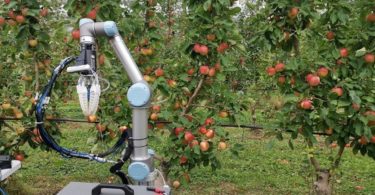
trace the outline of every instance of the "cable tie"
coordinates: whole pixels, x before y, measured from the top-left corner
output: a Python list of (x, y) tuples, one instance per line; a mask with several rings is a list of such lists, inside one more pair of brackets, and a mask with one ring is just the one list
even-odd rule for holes
[(36, 125), (43, 124), (45, 123), (42, 121), (40, 122), (36, 121), (35, 123)]

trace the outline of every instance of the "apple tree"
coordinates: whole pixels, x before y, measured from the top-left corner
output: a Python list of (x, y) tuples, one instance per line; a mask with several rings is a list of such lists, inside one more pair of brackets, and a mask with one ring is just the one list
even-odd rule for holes
[[(284, 96), (284, 104), (279, 114), (280, 127), (291, 131), (291, 139), (296, 139), (299, 135), (303, 137), (308, 148), (308, 158), (316, 173), (316, 179), (313, 186), (316, 194), (332, 194), (331, 178), (338, 167), (345, 148), (351, 148), (354, 153), (360, 153), (375, 159), (375, 144), (374, 113), (375, 106), (374, 95), (374, 50), (375, 46), (374, 21), (375, 2), (365, 1), (294, 1), (284, 0), (282, 1), (266, 1), (266, 5), (262, 11), (254, 17), (250, 18), (250, 22), (260, 22), (260, 30), (251, 41), (255, 44), (261, 45), (273, 54), (272, 62), (266, 69), (266, 74), (274, 79), (280, 91)], [(318, 142), (314, 134), (326, 134), (326, 143), (337, 153), (332, 157), (320, 154)], [(324, 158), (328, 158), (331, 164), (323, 164)], [(282, 138), (281, 130), (277, 137)], [(263, 22), (258, 21), (261, 17)]]

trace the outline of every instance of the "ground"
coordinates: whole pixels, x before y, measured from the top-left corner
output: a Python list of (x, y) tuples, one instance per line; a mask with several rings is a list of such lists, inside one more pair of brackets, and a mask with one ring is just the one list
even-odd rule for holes
[[(244, 149), (239, 153), (239, 157), (233, 156), (229, 150), (221, 152), (220, 157), (222, 161), (222, 169), (213, 172), (207, 167), (197, 168), (191, 172), (191, 183), (174, 191), (175, 195), (211, 194), (308, 194), (312, 179), (311, 170), (306, 162), (306, 154), (301, 142), (297, 140), (294, 151), (289, 148), (287, 140), (281, 141), (274, 140), (270, 137), (263, 136), (264, 132), (256, 132), (245, 129), (225, 129), (231, 133), (229, 145), (237, 143), (242, 144)], [(23, 194), (28, 195), (55, 194), (71, 181), (92, 182), (107, 182), (111, 176), (108, 170), (110, 165), (97, 163), (79, 159), (66, 159), (53, 152), (45, 152), (25, 147), (26, 151), (29, 156), (23, 163), (23, 168), (19, 171), (9, 180), (6, 188), (11, 195)], [(375, 184), (374, 161), (369, 158), (358, 155), (353, 155), (348, 149), (344, 155), (341, 168), (336, 173), (334, 180), (336, 194), (370, 194), (375, 192)], [(62, 124), (64, 138), (61, 145), (88, 151), (91, 147), (83, 138), (94, 133), (92, 128), (85, 124)], [(365, 190), (357, 191), (354, 186), (363, 186)], [(332, 152), (330, 148), (321, 152)], [(156, 143), (150, 143), (157, 149)], [(243, 139), (243, 131), (245, 131)]]

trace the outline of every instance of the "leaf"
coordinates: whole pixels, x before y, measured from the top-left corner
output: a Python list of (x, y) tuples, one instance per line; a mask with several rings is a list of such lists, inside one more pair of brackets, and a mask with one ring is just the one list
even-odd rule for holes
[(365, 47), (362, 48), (356, 51), (355, 56), (358, 57), (365, 55), (367, 52)]

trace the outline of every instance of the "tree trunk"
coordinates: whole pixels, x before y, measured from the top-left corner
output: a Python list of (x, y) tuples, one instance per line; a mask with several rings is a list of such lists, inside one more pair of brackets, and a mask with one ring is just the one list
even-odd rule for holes
[(315, 194), (320, 195), (331, 195), (332, 193), (332, 189), (330, 183), (330, 181), (331, 175), (329, 170), (318, 170), (320, 171), (316, 171), (316, 180), (314, 183), (314, 190)]

